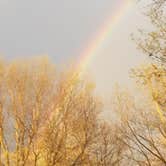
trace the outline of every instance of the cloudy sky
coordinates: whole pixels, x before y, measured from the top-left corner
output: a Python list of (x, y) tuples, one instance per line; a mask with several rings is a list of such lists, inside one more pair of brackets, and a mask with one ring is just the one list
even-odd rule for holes
[[(106, 19), (111, 17), (114, 13), (118, 13), (118, 5), (121, 5), (126, 0), (25, 0), (0, 0), (0, 54), (8, 58), (33, 56), (46, 54), (56, 62), (65, 62), (80, 56), (81, 52), (87, 48), (90, 40), (93, 40), (93, 36), (101, 29)], [(108, 92), (114, 82), (126, 82), (128, 75), (127, 75), (129, 68), (144, 61), (144, 57), (140, 55), (141, 53), (137, 51), (135, 46), (130, 39), (130, 33), (136, 32), (137, 28), (145, 25), (147, 20), (142, 16), (140, 6), (144, 5), (143, 3), (134, 5), (123, 15), (114, 28), (112, 33), (106, 38), (104, 43), (102, 43), (102, 47), (92, 59), (88, 68), (91, 72), (97, 84), (98, 89), (104, 90)]]

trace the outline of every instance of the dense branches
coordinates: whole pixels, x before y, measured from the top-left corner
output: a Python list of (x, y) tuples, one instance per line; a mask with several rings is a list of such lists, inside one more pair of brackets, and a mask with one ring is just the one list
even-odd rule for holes
[(71, 71), (56, 71), (54, 65), (45, 58), (43, 59), (35, 59), (27, 60), (26, 64), (21, 60), (10, 62), (1, 61), (0, 72), (0, 160), (1, 164), (22, 166), (27, 165), (46, 165), (51, 166), (58, 165), (62, 166), (91, 165), (119, 165), (122, 159), (123, 147), (123, 143), (120, 142), (113, 126), (111, 126), (99, 118), (99, 115), (102, 110), (102, 104), (100, 99), (95, 96), (93, 85), (92, 83), (85, 80), (79, 76), (79, 73)]

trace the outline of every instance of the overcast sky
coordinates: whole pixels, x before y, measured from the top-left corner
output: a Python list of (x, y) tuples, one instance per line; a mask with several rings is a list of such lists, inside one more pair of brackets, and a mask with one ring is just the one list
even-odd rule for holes
[(112, 0), (45, 0), (0, 0), (0, 52), (7, 56), (21, 56), (41, 54), (47, 54), (52, 57), (63, 58), (77, 54), (81, 50), (85, 47), (87, 42), (93, 34), (102, 24), (106, 17), (110, 14), (112, 9), (118, 0), (110, 1)]
[[(47, 54), (56, 62), (62, 61), (64, 62), (79, 56), (84, 49), (86, 49), (87, 45), (94, 35), (96, 33), (100, 30), (105, 20), (115, 13), (117, 8), (117, 5), (122, 3), (126, 0), (0, 0), (0, 54), (8, 58), (13, 58), (19, 56), (25, 57), (30, 56)], [(145, 60), (140, 55), (135, 46), (130, 39), (130, 33), (136, 31), (138, 27), (145, 25), (147, 20), (142, 16), (139, 5), (134, 5), (119, 21), (114, 29), (114, 33), (106, 38), (105, 44), (103, 44), (102, 48), (92, 60), (89, 68), (93, 74), (93, 76), (97, 83), (99, 89), (103, 89), (108, 92), (114, 82), (126, 82), (128, 75), (127, 75), (129, 68)]]

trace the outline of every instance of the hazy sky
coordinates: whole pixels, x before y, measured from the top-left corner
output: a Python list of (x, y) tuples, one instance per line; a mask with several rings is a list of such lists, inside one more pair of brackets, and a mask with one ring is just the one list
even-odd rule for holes
[(0, 0), (0, 39), (0, 52), (7, 56), (26, 55), (43, 54), (45, 53), (53, 57), (62, 58), (68, 57), (76, 54), (86, 46), (86, 42), (90, 39), (90, 37), (102, 24), (105, 18), (110, 14), (113, 7), (117, 0), (112, 1), (108, 0), (43, 0)]
[[(0, 54), (6, 57), (11, 58), (19, 56), (25, 57), (28, 56), (47, 54), (57, 62), (61, 61), (65, 62), (65, 61), (80, 55), (82, 50), (86, 49), (88, 43), (94, 34), (100, 30), (105, 20), (116, 12), (117, 6), (126, 0), (0, 0)], [(139, 6), (141, 5), (135, 5), (122, 17), (114, 29), (114, 33), (106, 38), (101, 50), (97, 54), (91, 61), (90, 65), (90, 69), (97, 83), (99, 89), (104, 89), (108, 92), (113, 83), (117, 81), (124, 82), (127, 80), (127, 74), (130, 67), (144, 60), (139, 54), (141, 53), (136, 50), (135, 46), (131, 41), (129, 36), (131, 32), (135, 32), (138, 27), (145, 25), (146, 21), (142, 15)]]

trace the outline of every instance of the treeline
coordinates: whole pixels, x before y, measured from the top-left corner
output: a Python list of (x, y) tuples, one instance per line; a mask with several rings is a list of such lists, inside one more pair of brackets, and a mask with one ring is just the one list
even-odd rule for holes
[(141, 37), (134, 39), (139, 49), (141, 50), (152, 59), (152, 63), (131, 69), (131, 75), (138, 85), (140, 91), (133, 94), (126, 90), (117, 87), (111, 100), (111, 111), (116, 117), (113, 121), (107, 122), (100, 117), (103, 110), (102, 100), (95, 93), (94, 84), (84, 77), (80, 76), (79, 72), (72, 70), (67, 70), (60, 71), (46, 58), (36, 58), (24, 60), (7, 61), (3, 60), (0, 61), (0, 165), (11, 166), (110, 166), (123, 166), (127, 165), (136, 166), (153, 166), (166, 165), (166, 75), (166, 71), (165, 67), (166, 63), (166, 19), (165, 0), (157, 0), (150, 3), (147, 15), (151, 20), (154, 30), (150, 32), (141, 31)]
[(45, 58), (41, 59), (33, 59), (24, 61), (19, 60), (8, 63), (4, 61), (1, 61), (0, 66), (0, 157), (1, 165), (15, 165), (19, 166), (28, 165), (47, 165), (51, 166), (58, 165), (62, 166), (73, 165), (114, 165), (118, 163), (122, 160), (121, 154), (123, 153), (124, 145), (118, 138), (115, 127), (111, 126), (99, 118), (99, 115), (102, 109), (102, 104), (99, 98), (94, 95), (94, 88), (93, 84), (82, 79), (78, 73), (72, 71), (62, 72), (58, 73), (53, 65)]

